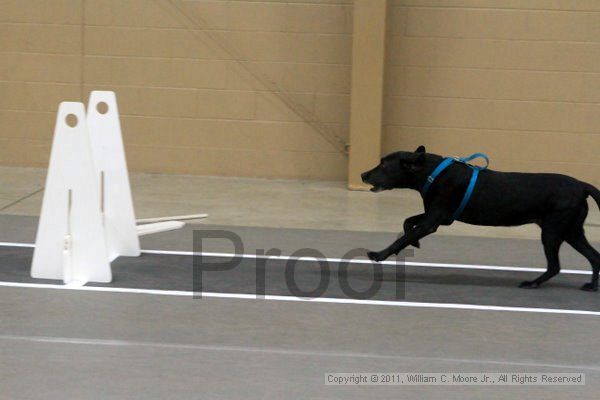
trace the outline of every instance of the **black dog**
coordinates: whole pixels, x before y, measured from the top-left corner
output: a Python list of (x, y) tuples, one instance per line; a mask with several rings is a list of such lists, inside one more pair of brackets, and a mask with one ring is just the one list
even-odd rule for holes
[[(564, 175), (544, 173), (514, 173), (483, 170), (480, 174), (471, 198), (458, 220), (469, 224), (491, 226), (514, 226), (532, 223), (538, 224), (542, 230), (542, 241), (548, 264), (547, 271), (533, 281), (522, 282), (519, 287), (536, 288), (560, 272), (559, 248), (565, 241), (590, 261), (593, 270), (592, 281), (583, 285), (582, 290), (597, 291), (600, 268), (600, 255), (588, 242), (584, 234), (583, 225), (588, 213), (587, 197), (591, 195), (600, 207), (600, 191), (592, 185)], [(465, 164), (456, 162), (443, 171), (435, 180), (423, 200), (425, 213), (407, 218), (404, 224), (404, 234), (388, 247), (380, 252), (369, 252), (368, 257), (374, 261), (381, 261), (411, 245), (419, 248), (419, 239), (435, 232), (440, 225), (450, 225), (453, 221), (452, 217), (462, 200), (471, 178), (472, 169)], [(398, 188), (409, 188), (421, 192), (428, 176), (443, 160), (442, 156), (426, 153), (424, 146), (420, 146), (415, 152), (396, 152), (384, 157), (378, 166), (362, 174), (362, 180), (373, 186), (371, 191), (376, 192)]]

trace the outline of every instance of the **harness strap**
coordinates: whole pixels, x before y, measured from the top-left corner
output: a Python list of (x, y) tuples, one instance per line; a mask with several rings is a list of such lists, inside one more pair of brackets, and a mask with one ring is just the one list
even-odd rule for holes
[[(468, 203), (473, 193), (478, 177), (480, 171), (486, 169), (489, 164), (489, 158), (483, 153), (476, 153), (470, 156), (461, 158), (455, 157), (449, 157), (444, 159), (434, 170), (428, 177), (422, 189), (422, 195), (425, 199), (426, 194), (434, 181), (445, 169), (455, 162), (459, 162), (464, 164), (471, 168), (473, 171), (468, 187), (458, 208), (453, 215), (453, 220), (456, 220), (464, 210)], [(478, 158), (482, 158), (486, 161), (486, 166), (478, 166), (470, 164), (468, 162)]]
[(427, 178), (426, 182), (422, 189), (422, 193), (424, 198), (431, 185), (434, 181), (446, 168), (452, 164), (456, 160), (453, 158), (445, 158), (434, 170)]
[(458, 208), (453, 215), (453, 220), (457, 220), (467, 205), (474, 190), (480, 169), (474, 168), (470, 181), (464, 196)]
[[(473, 169), (484, 170), (489, 166), (489, 159), (486, 154), (482, 153), (475, 153), (471, 155), (472, 156), (457, 159), (457, 161), (464, 163)], [(482, 167), (470, 164), (467, 163), (478, 158), (482, 158), (486, 161), (486, 165)]]

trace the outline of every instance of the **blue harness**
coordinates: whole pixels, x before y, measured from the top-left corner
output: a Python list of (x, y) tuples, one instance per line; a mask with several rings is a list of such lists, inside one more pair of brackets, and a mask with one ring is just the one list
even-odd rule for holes
[[(470, 156), (462, 158), (454, 157), (449, 157), (444, 159), (427, 178), (422, 190), (422, 196), (424, 198), (435, 179), (448, 167), (455, 162), (463, 163), (472, 169), (473, 171), (470, 181), (464, 196), (458, 208), (453, 215), (452, 219), (457, 220), (467, 205), (472, 195), (478, 178), (479, 172), (486, 169), (489, 164), (489, 160), (486, 154), (480, 153), (476, 153)], [(482, 167), (470, 164), (468, 162), (478, 158), (483, 158), (487, 164)]]

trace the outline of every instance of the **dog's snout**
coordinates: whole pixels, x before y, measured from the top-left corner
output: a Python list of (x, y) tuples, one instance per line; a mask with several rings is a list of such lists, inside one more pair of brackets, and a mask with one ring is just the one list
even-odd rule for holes
[(361, 175), (362, 181), (364, 182), (368, 179), (369, 175), (369, 171), (365, 172), (364, 171)]

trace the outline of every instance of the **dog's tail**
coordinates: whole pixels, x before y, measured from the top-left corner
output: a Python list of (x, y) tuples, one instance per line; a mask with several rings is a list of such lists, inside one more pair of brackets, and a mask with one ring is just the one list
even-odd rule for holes
[(598, 205), (599, 209), (600, 207), (600, 190), (593, 186), (594, 185), (588, 184), (586, 182), (586, 193), (594, 199)]

